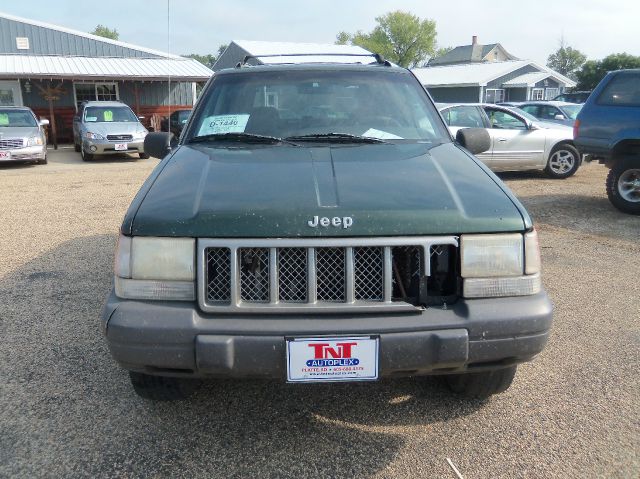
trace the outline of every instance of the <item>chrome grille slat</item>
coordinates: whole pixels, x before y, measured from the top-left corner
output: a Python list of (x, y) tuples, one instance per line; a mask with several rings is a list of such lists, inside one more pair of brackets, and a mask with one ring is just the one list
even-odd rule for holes
[(279, 291), (279, 300), (284, 302), (303, 303), (307, 301), (308, 294), (307, 263), (307, 248), (280, 248), (278, 253)]
[(269, 275), (270, 265), (268, 248), (240, 248), (238, 253), (240, 276), (240, 296), (242, 301), (257, 302), (269, 302), (270, 296), (270, 280)]
[[(361, 312), (415, 310), (424, 300), (416, 302), (417, 285), (423, 295), (421, 276), (429, 276), (432, 257), (458, 247), (457, 236), (443, 237), (282, 239), (198, 239), (198, 296), (201, 308), (208, 312), (248, 312), (252, 313), (356, 311)], [(400, 277), (402, 286), (397, 282)]]
[(5, 139), (0, 139), (0, 150), (14, 149), (23, 147), (25, 143), (23, 138), (7, 138)]
[(345, 302), (346, 294), (345, 288), (346, 284), (345, 273), (345, 249), (336, 247), (326, 248), (322, 247), (316, 249), (317, 300), (319, 301), (340, 302)]
[(231, 299), (231, 277), (230, 273), (231, 259), (231, 254), (229, 248), (209, 248), (206, 255), (207, 259), (207, 300), (213, 302), (229, 302)]
[(382, 247), (359, 247), (354, 249), (355, 300), (380, 301), (384, 301), (384, 252)]
[(120, 134), (118, 135), (107, 135), (107, 140), (112, 141), (131, 141), (134, 137), (130, 134)]

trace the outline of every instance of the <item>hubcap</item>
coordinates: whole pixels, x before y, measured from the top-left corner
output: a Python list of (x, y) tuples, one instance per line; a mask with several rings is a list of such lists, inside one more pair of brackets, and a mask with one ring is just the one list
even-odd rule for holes
[(575, 163), (575, 159), (573, 153), (567, 150), (559, 150), (554, 152), (550, 158), (549, 163), (550, 168), (554, 173), (559, 174), (564, 174), (568, 172), (573, 168)]
[(627, 201), (632, 202), (640, 202), (640, 169), (628, 169), (621, 174), (618, 181), (618, 190), (621, 197)]

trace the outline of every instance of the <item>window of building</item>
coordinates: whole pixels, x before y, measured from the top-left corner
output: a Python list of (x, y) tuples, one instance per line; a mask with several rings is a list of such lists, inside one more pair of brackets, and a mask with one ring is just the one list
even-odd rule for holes
[(534, 101), (543, 100), (544, 98), (544, 88), (533, 88), (531, 91), (531, 95), (530, 100)]
[(558, 95), (559, 95), (559, 88), (547, 88), (545, 91), (545, 100), (550, 100), (554, 98)]
[(75, 83), (74, 88), (76, 105), (80, 105), (84, 101), (115, 101), (119, 100), (119, 92), (117, 83)]
[(485, 101), (488, 103), (496, 103), (503, 102), (505, 97), (505, 90), (503, 89), (487, 89), (486, 92), (486, 97)]

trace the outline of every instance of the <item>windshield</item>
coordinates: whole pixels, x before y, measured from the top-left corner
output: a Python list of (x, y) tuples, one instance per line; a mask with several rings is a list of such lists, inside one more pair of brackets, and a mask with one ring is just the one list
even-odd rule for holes
[(0, 127), (34, 127), (38, 126), (36, 120), (31, 112), (27, 110), (5, 109), (0, 109)]
[(99, 107), (87, 107), (85, 110), (85, 122), (138, 122), (138, 118), (134, 114), (128, 107), (109, 106), (101, 106)]
[(574, 120), (576, 119), (578, 114), (582, 108), (583, 104), (576, 104), (574, 105), (563, 105), (561, 108), (569, 119)]
[[(214, 82), (201, 103), (186, 139), (229, 133), (242, 133), (280, 138), (294, 137), (298, 138), (333, 133), (390, 140), (419, 140), (433, 142), (451, 141), (427, 95), (414, 77), (403, 72), (376, 71), (372, 67), (370, 71), (320, 70), (260, 72), (220, 75)], [(329, 141), (339, 138), (334, 136), (323, 139)]]

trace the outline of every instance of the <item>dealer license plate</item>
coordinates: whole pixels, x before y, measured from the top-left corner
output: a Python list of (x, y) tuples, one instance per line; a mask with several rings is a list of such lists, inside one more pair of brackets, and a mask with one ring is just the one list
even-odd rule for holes
[(124, 143), (116, 143), (115, 146), (115, 150), (118, 151), (126, 151), (128, 148), (128, 144)]
[(286, 352), (287, 366), (287, 378), (289, 382), (353, 381), (374, 380), (378, 378), (379, 338), (366, 336), (356, 337), (310, 338), (298, 338), (288, 339)]
[(11, 153), (8, 151), (0, 151), (0, 160), (9, 160), (11, 157)]

